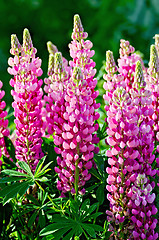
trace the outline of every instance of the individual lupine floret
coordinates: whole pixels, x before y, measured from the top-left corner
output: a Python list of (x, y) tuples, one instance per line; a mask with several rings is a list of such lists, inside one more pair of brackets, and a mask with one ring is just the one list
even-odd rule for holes
[(7, 115), (7, 111), (3, 109), (6, 107), (6, 103), (1, 99), (3, 98), (5, 94), (4, 90), (1, 90), (1, 89), (3, 85), (3, 84), (0, 80), (0, 168), (3, 162), (2, 155), (7, 156), (5, 157), (9, 157), (9, 156), (5, 143), (4, 137), (8, 137), (10, 132), (9, 133), (8, 124), (8, 119), (5, 119), (5, 118)]
[(64, 100), (60, 101), (56, 101), (56, 106), (55, 110), (57, 114), (57, 121), (55, 131), (54, 142), (57, 146), (55, 149), (56, 152), (62, 156), (57, 157), (57, 162), (59, 166), (55, 168), (56, 173), (57, 172), (60, 179), (57, 183), (57, 188), (62, 192), (61, 196), (65, 196), (65, 193), (70, 192), (76, 196), (78, 193), (82, 194), (86, 193), (84, 187), (86, 181), (90, 179), (91, 175), (88, 170), (92, 167), (93, 159), (95, 148), (94, 144), (97, 143), (95, 138), (93, 138), (93, 133), (97, 130), (98, 126), (95, 122), (99, 116), (95, 113), (95, 109), (99, 106), (93, 101), (95, 96), (89, 88), (87, 88), (87, 82), (83, 79), (83, 75), (80, 68), (75, 67), (70, 80), (65, 84), (64, 95)]
[(42, 101), (43, 92), (41, 87), (43, 82), (42, 80), (38, 80), (38, 77), (42, 75), (41, 62), (39, 58), (35, 56), (37, 51), (33, 46), (31, 38), (28, 29), (24, 29), (23, 36), (23, 46), (20, 45), (16, 35), (11, 35), (11, 52), (14, 56), (13, 58), (9, 58), (8, 62), (11, 67), (8, 68), (8, 72), (15, 77), (10, 81), (10, 85), (15, 88), (11, 92), (14, 99), (13, 104), (16, 128), (16, 133), (17, 137), (15, 142), (16, 156), (17, 160), (27, 162), (30, 166), (33, 172), (38, 162), (43, 156), (42, 149), (41, 150), (42, 138), (41, 140), (42, 132), (41, 130), (42, 126), (42, 118), (41, 114), (42, 104), (41, 99)]

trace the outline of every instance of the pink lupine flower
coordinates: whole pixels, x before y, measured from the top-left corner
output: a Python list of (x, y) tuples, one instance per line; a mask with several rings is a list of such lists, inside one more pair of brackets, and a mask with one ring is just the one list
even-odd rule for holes
[[(57, 162), (59, 166), (54, 169), (58, 173), (59, 179), (57, 183), (57, 187), (62, 193), (62, 197), (69, 191), (73, 194), (84, 194), (85, 192), (84, 186), (86, 181), (90, 179), (91, 175), (88, 170), (92, 167), (95, 146), (94, 145), (95, 141), (93, 137), (93, 133), (97, 130), (98, 126), (94, 121), (98, 118), (94, 113), (96, 106), (93, 100), (94, 100), (95, 95), (92, 95), (92, 92), (87, 86), (86, 80), (84, 80), (80, 68), (75, 67), (71, 77), (63, 86), (63, 92), (60, 93), (61, 98), (56, 100), (55, 105), (54, 111), (56, 111), (55, 118), (55, 131), (54, 142), (57, 146), (55, 149), (56, 152), (61, 155), (57, 157)], [(59, 66), (58, 61), (56, 66)], [(57, 109), (58, 107), (60, 110), (59, 112)], [(58, 72), (60, 73), (60, 69)]]
[(5, 94), (4, 90), (1, 90), (1, 89), (3, 85), (3, 84), (0, 80), (0, 168), (2, 164), (2, 160), (1, 159), (2, 155), (7, 156), (5, 157), (9, 157), (5, 143), (4, 137), (8, 137), (9, 135), (9, 129), (7, 128), (8, 126), (8, 119), (5, 119), (5, 118), (7, 115), (7, 111), (4, 110), (5, 106), (6, 108), (6, 103), (1, 99), (3, 98)]
[(122, 39), (120, 41), (120, 57), (118, 60), (118, 72), (124, 77), (124, 81), (126, 86), (126, 91), (129, 92), (129, 91), (132, 87), (132, 85), (134, 81), (134, 76), (136, 64), (136, 63), (139, 59), (142, 64), (143, 69), (146, 71), (145, 67), (144, 66), (143, 62), (141, 58), (138, 54), (135, 53), (135, 49), (134, 47), (130, 45), (129, 41), (126, 41)]
[(14, 99), (13, 104), (16, 128), (16, 133), (17, 137), (15, 141), (16, 154), (16, 158), (20, 161), (24, 161), (28, 163), (33, 171), (34, 171), (38, 162), (43, 156), (41, 147), (42, 141), (41, 137), (42, 135), (41, 129), (42, 125), (42, 118), (41, 113), (42, 105), (41, 101), (43, 94), (43, 92), (41, 88), (43, 81), (37, 78), (42, 75), (41, 64), (41, 60), (35, 56), (37, 50), (33, 47), (30, 35), (28, 30), (24, 28), (23, 41), (23, 45), (21, 46), (15, 34), (11, 36), (11, 52), (14, 56), (14, 58), (9, 58), (8, 62), (11, 67), (8, 68), (8, 72), (15, 77), (10, 81), (10, 85), (15, 88), (11, 92)]
[[(108, 118), (107, 116), (108, 128), (107, 132), (109, 136), (106, 141), (110, 144), (110, 150), (107, 151), (108, 161), (110, 165), (106, 170), (109, 175), (107, 181), (108, 185), (107, 186), (108, 193), (107, 197), (110, 202), (110, 208), (112, 215), (108, 214), (108, 221), (110, 221), (110, 230), (115, 234), (117, 239), (121, 239), (120, 226), (122, 222), (122, 231), (124, 227), (124, 236), (128, 239), (138, 239), (139, 236), (143, 237), (143, 224), (150, 223), (142, 218), (144, 211), (141, 206), (147, 207), (148, 211), (154, 207), (153, 200), (154, 202), (155, 195), (151, 193), (153, 186), (148, 179), (145, 186), (146, 189), (142, 198), (136, 196), (141, 196), (141, 191), (140, 187), (134, 191), (134, 187), (139, 176), (145, 172), (147, 176), (154, 176), (155, 172), (152, 169), (151, 165), (154, 160), (154, 156), (152, 153), (154, 148), (152, 128), (153, 122), (146, 116), (154, 114), (150, 106), (152, 102), (150, 98), (151, 92), (145, 89), (145, 84), (143, 76), (141, 64), (139, 61), (134, 63), (136, 70), (132, 75), (131, 81), (126, 82), (126, 75), (123, 74), (123, 71), (118, 70), (121, 74), (114, 74), (116, 69), (112, 53), (110, 50), (107, 54), (107, 61), (106, 66), (113, 66), (114, 68), (107, 68), (107, 75), (105, 75), (106, 83), (104, 87), (106, 90), (106, 94), (104, 98), (108, 103), (106, 107)], [(136, 212), (139, 212), (139, 208), (143, 211), (141, 218), (136, 219)], [(146, 237), (153, 235), (155, 240), (157, 235), (153, 232), (145, 232)], [(120, 53), (124, 56), (125, 52)], [(130, 49), (131, 52), (134, 49)]]
[[(85, 80), (87, 85), (91, 91), (92, 93), (92, 100), (96, 110), (100, 107), (100, 104), (95, 102), (97, 101), (95, 100), (99, 93), (98, 91), (95, 91), (95, 86), (96, 88), (97, 81), (94, 77), (96, 73), (95, 64), (95, 62), (91, 59), (95, 53), (95, 51), (91, 49), (93, 45), (91, 41), (89, 40), (83, 40), (86, 39), (88, 35), (84, 30), (79, 15), (76, 14), (74, 17), (74, 27), (73, 31), (72, 36), (73, 41), (69, 44), (70, 51), (70, 55), (74, 59), (69, 62), (72, 68), (76, 67), (80, 67), (81, 70), (83, 75), (83, 79)], [(95, 113), (97, 120), (99, 117), (99, 113)], [(98, 143), (98, 141), (95, 134), (94, 134), (94, 138), (96, 138), (96, 142)]]
[(67, 61), (61, 54), (57, 49), (55, 45), (54, 45), (50, 42), (47, 43), (48, 50), (50, 54), (49, 56), (48, 75), (49, 77), (44, 79), (45, 84), (44, 89), (47, 94), (47, 95), (43, 96), (46, 104), (46, 108), (44, 108), (45, 113), (45, 117), (43, 117), (43, 121), (46, 123), (45, 128), (47, 128), (48, 135), (49, 134), (53, 134), (55, 130), (54, 129), (54, 112), (53, 110), (55, 102), (61, 98), (61, 91), (63, 91), (63, 85), (68, 78), (70, 74), (70, 68)]

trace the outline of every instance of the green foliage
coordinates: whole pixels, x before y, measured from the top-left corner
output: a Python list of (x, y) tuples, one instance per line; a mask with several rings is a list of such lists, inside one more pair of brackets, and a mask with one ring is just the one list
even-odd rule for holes
[(51, 163), (51, 161), (42, 168), (43, 165), (45, 160), (45, 157), (39, 161), (34, 174), (32, 172), (29, 166), (26, 162), (20, 161), (18, 163), (20, 172), (16, 171), (17, 170), (6, 169), (2, 171), (2, 174), (8, 175), (8, 177), (2, 177), (0, 180), (0, 184), (8, 183), (12, 183), (4, 187), (2, 187), (2, 189), (0, 192), (0, 197), (3, 197), (3, 204), (5, 204), (18, 195), (18, 197), (22, 197), (26, 192), (29, 187), (32, 186), (39, 181), (41, 182), (45, 182), (48, 181), (48, 178), (44, 176), (50, 169), (48, 168)]
[(47, 226), (43, 229), (41, 230), (40, 235), (41, 236), (47, 236), (43, 238), (43, 240), (48, 239), (48, 234), (49, 235), (51, 235), (52, 239), (60, 240), (61, 238), (66, 240), (73, 239), (73, 237), (81, 237), (82, 235), (86, 237), (86, 239), (95, 238), (96, 238), (96, 232), (103, 232), (103, 228), (100, 226), (96, 224), (92, 224), (92, 219), (96, 218), (102, 214), (101, 212), (92, 213), (97, 209), (99, 203), (95, 203), (92, 205), (90, 205), (90, 201), (91, 200), (87, 199), (82, 203), (82, 205), (80, 201), (77, 202), (70, 198), (69, 203), (69, 208), (66, 209), (66, 211), (65, 215), (54, 214), (52, 219), (52, 223)]

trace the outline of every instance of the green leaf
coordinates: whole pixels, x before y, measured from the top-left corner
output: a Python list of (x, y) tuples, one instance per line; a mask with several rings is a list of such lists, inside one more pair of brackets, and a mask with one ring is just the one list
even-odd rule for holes
[(97, 165), (98, 169), (101, 174), (105, 173), (104, 168), (105, 157), (101, 156), (103, 155), (98, 154), (94, 154), (94, 160)]
[(43, 182), (47, 182), (48, 180), (48, 178), (47, 177), (44, 177), (40, 178), (36, 178), (37, 181)]
[(37, 172), (35, 176), (38, 177), (41, 175), (42, 175), (51, 170), (52, 169), (47, 169), (52, 163), (52, 161), (50, 162), (43, 167), (42, 169), (39, 173)]
[(94, 219), (95, 219), (99, 216), (103, 214), (102, 212), (97, 212), (95, 213), (90, 215), (83, 220), (87, 221), (93, 218)]
[[(91, 237), (96, 238), (96, 233), (95, 233), (95, 230), (94, 231), (93, 224), (92, 225), (90, 224), (83, 223), (81, 225), (86, 231), (88, 233), (88, 235), (90, 235)], [(91, 225), (91, 226), (90, 225)], [(91, 227), (92, 226), (92, 227)]]
[(96, 192), (96, 197), (100, 205), (102, 205), (104, 201), (105, 193), (104, 194), (105, 184), (101, 184), (98, 188)]
[(23, 176), (27, 178), (29, 177), (27, 174), (19, 172), (15, 170), (6, 169), (1, 171), (3, 172), (1, 173), (5, 173), (6, 175), (13, 176), (21, 176), (19, 177)]
[(19, 161), (18, 164), (20, 167), (22, 169), (26, 172), (33, 178), (33, 175), (31, 170), (29, 166), (26, 162), (23, 161)]
[(6, 204), (8, 201), (17, 196), (18, 192), (21, 197), (25, 192), (26, 192), (30, 185), (30, 182), (28, 181), (26, 182), (18, 183), (14, 183), (10, 185), (3, 189), (0, 193), (0, 198), (1, 196), (5, 196), (5, 197), (3, 201), (3, 204)]
[(31, 216), (28, 222), (28, 227), (31, 227), (33, 224), (35, 220), (38, 213), (38, 211), (35, 211)]
[(67, 228), (65, 227), (70, 228), (72, 227), (72, 224), (70, 223), (64, 222), (66, 223), (60, 222), (56, 223), (54, 223), (47, 226), (43, 229), (40, 231), (39, 235), (42, 236), (43, 236), (54, 233), (55, 230), (58, 230), (62, 228)]
[(112, 233), (113, 232), (107, 231), (104, 236), (105, 236), (105, 239), (109, 239), (109, 238)]
[(34, 176), (35, 178), (40, 171), (46, 158), (46, 156), (44, 156), (38, 163), (35, 170)]
[(90, 199), (86, 199), (83, 203), (80, 210), (83, 211), (81, 210), (87, 211), (88, 210), (88, 206), (90, 206)]
[(31, 195), (30, 194), (26, 194), (26, 198), (34, 203), (35, 205), (40, 206), (40, 204), (36, 198), (35, 198)]
[(73, 235), (74, 235), (75, 231), (73, 228), (63, 239), (64, 240), (68, 240), (72, 239)]
[(103, 176), (100, 175), (95, 168), (93, 168), (88, 171), (94, 176), (101, 181), (103, 181)]
[(0, 179), (0, 183), (6, 183), (16, 181), (16, 182), (21, 180), (25, 180), (27, 178), (23, 177), (17, 177), (19, 176), (15, 177), (17, 176), (13, 177), (5, 177)]
[(15, 157), (15, 148), (12, 142), (8, 137), (4, 136), (5, 144), (7, 148), (7, 150), (10, 156), (13, 160), (15, 163), (17, 161)]
[(46, 222), (45, 215), (43, 210), (41, 210), (39, 214), (39, 218), (38, 223), (39, 223), (41, 228), (45, 227)]

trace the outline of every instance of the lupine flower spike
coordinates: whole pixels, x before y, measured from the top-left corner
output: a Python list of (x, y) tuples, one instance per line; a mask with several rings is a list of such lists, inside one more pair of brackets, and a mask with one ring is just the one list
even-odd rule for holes
[[(138, 196), (138, 194), (140, 187), (137, 182), (141, 176), (142, 178), (145, 170), (145, 177), (149, 176), (154, 176), (155, 172), (152, 170), (151, 165), (154, 160), (154, 156), (152, 153), (154, 147), (153, 144), (151, 127), (153, 123), (152, 121), (148, 121), (147, 114), (152, 115), (152, 109), (149, 107), (151, 103), (150, 97), (151, 93), (143, 88), (145, 87), (141, 63), (137, 61), (136, 66), (136, 73), (134, 73), (134, 82), (131, 82), (132, 90), (127, 94), (127, 85), (117, 80), (121, 78), (120, 74), (118, 75), (112, 75), (112, 79), (109, 84), (114, 81), (116, 88), (111, 88), (110, 92), (106, 87), (108, 93), (105, 97), (109, 105), (107, 106), (108, 124), (107, 134), (108, 132), (107, 142), (110, 146), (110, 150), (107, 151), (108, 161), (110, 165), (106, 170), (108, 174), (107, 185), (108, 194), (107, 197), (110, 202), (110, 210), (107, 211), (108, 216), (108, 220), (111, 223), (109, 227), (117, 239), (139, 239), (140, 235), (142, 240), (146, 236), (149, 240), (153, 236), (155, 240), (157, 235), (153, 230), (149, 232), (145, 231), (143, 235), (143, 228), (141, 227), (143, 220), (142, 216), (146, 216), (144, 210), (140, 207), (144, 214), (136, 215), (140, 212), (138, 206), (143, 202)], [(147, 177), (144, 187), (148, 188), (149, 190), (143, 194), (142, 199), (145, 200), (146, 211), (152, 211), (154, 215), (156, 213), (156, 209), (153, 203), (155, 195), (150, 193), (154, 187), (154, 183), (151, 184)], [(106, 66), (112, 66), (109, 63), (113, 56), (107, 58)], [(111, 68), (106, 70), (110, 76)], [(153, 221), (149, 219), (150, 226)], [(110, 239), (114, 239), (112, 235)], [(153, 219), (155, 223), (156, 225), (156, 220)]]
[[(93, 102), (92, 103), (94, 107), (94, 109), (98, 109), (100, 107), (100, 103), (96, 103), (96, 99), (99, 93), (98, 91), (95, 91), (95, 86), (96, 88), (97, 81), (94, 77), (96, 73), (95, 64), (95, 62), (91, 59), (95, 53), (95, 51), (90, 49), (94, 46), (90, 40), (83, 40), (86, 39), (88, 35), (86, 31), (85, 33), (82, 25), (81, 20), (78, 14), (77, 13), (74, 17), (74, 26), (72, 36), (73, 41), (69, 44), (70, 52), (70, 56), (74, 59), (69, 62), (69, 63), (72, 68), (76, 67), (80, 67), (81, 70), (83, 75), (83, 78), (86, 82), (87, 87), (91, 90)], [(93, 135), (94, 141), (94, 142), (98, 143), (100, 141), (99, 140), (96, 134)], [(100, 116), (99, 113), (98, 113), (94, 111), (95, 119), (98, 120)], [(98, 124), (96, 124), (96, 128), (95, 132), (98, 128)], [(100, 150), (96, 147), (96, 153)]]
[(10, 85), (15, 88), (11, 92), (14, 99), (13, 104), (16, 128), (16, 133), (17, 137), (15, 143), (16, 152), (16, 156), (17, 160), (27, 162), (30, 166), (33, 172), (38, 162), (43, 156), (42, 149), (41, 150), (42, 138), (41, 140), (42, 133), (41, 129), (42, 125), (42, 117), (41, 115), (42, 103), (41, 103), (43, 92), (41, 88), (43, 81), (37, 78), (42, 75), (41, 64), (41, 60), (35, 56), (37, 50), (33, 47), (31, 38), (28, 29), (24, 29), (23, 38), (23, 46), (20, 45), (16, 35), (11, 35), (11, 54), (15, 56), (12, 58), (10, 57), (8, 62), (11, 67), (8, 68), (8, 72), (15, 77), (10, 81)]
[(3, 84), (0, 80), (0, 168), (3, 162), (2, 154), (3, 155), (7, 157), (9, 157), (5, 143), (4, 137), (8, 137), (10, 132), (9, 133), (8, 124), (8, 119), (5, 119), (5, 118), (7, 115), (7, 111), (4, 110), (5, 106), (6, 108), (6, 103), (2, 99), (5, 94), (4, 90), (1, 90), (1, 89), (3, 85)]
[(62, 192), (61, 196), (65, 197), (65, 193), (70, 192), (76, 196), (78, 193), (82, 194), (86, 193), (84, 187), (86, 181), (90, 179), (91, 175), (88, 170), (92, 168), (93, 158), (94, 154), (93, 152), (95, 148), (94, 143), (96, 143), (93, 137), (93, 132), (96, 131), (96, 127), (95, 123), (96, 117), (94, 114), (95, 107), (93, 102), (94, 96), (89, 88), (87, 88), (87, 82), (83, 79), (83, 75), (80, 68), (75, 67), (71, 78), (65, 86), (64, 93), (64, 99), (63, 104), (56, 102), (57, 107), (60, 108), (61, 106), (61, 111), (56, 110), (59, 121), (56, 127), (54, 142), (58, 147), (54, 148), (56, 152), (62, 156), (57, 157), (57, 162), (59, 166), (54, 169), (58, 174), (60, 179), (57, 184), (57, 188)]

